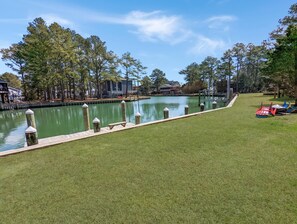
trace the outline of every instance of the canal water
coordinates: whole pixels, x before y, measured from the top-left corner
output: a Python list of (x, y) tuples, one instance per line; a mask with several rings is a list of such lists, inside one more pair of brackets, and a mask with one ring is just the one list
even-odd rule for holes
[[(33, 109), (39, 138), (42, 138), (79, 132), (84, 130), (82, 110), (81, 106), (77, 105), (77, 106), (54, 107), (48, 108), (39, 108)], [(169, 117), (174, 117), (184, 115), (184, 109), (185, 105), (189, 105), (189, 113), (192, 113), (200, 111), (198, 104), (198, 97), (178, 96), (167, 97), (152, 97), (149, 99), (131, 102), (126, 102), (127, 122), (135, 123), (135, 114), (140, 111), (141, 117), (141, 122), (144, 123), (151, 121), (159, 120), (163, 119), (163, 110), (166, 106), (169, 110)], [(3, 151), (23, 147), (25, 142), (24, 132), (27, 127), (25, 115), (25, 110), (16, 110), (14, 111), (6, 111), (0, 112), (0, 151)], [(96, 117), (100, 119), (102, 128), (108, 125), (107, 124), (121, 121), (121, 107), (120, 103), (111, 103), (109, 104), (93, 104), (89, 105), (90, 119), (91, 127), (92, 125), (92, 120)], [(205, 99), (201, 96), (201, 102), (205, 102), (205, 109), (211, 109), (213, 100), (210, 97)], [(217, 107), (221, 107), (224, 106), (224, 102), (219, 98), (215, 98), (218, 103)]]

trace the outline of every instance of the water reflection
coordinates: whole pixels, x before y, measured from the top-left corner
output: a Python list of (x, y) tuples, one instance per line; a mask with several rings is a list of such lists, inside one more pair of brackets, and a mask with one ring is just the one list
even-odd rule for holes
[(24, 132), (26, 127), (26, 123), (24, 111), (5, 111), (0, 113), (0, 151), (8, 150), (9, 149), (22, 147), (24, 144)]
[[(39, 138), (54, 136), (79, 132), (84, 130), (82, 115), (82, 107), (78, 105), (75, 106), (43, 108), (33, 109), (34, 113), (35, 113), (36, 123)], [(166, 106), (170, 111), (169, 116), (174, 117), (179, 116), (184, 114), (184, 109), (185, 105), (189, 105), (189, 112), (192, 113), (199, 111), (198, 101), (198, 97), (153, 97), (150, 99), (126, 103), (127, 121), (133, 123), (135, 122), (135, 114), (140, 111), (142, 123), (163, 119), (163, 110)], [(27, 125), (26, 124), (25, 113), (24, 109), (19, 111), (8, 111), (0, 112), (0, 151), (22, 147), (25, 141), (24, 133)], [(96, 116), (101, 122), (101, 126), (104, 127), (111, 123), (121, 121), (121, 103), (111, 103), (109, 104), (89, 104), (90, 120), (92, 127), (92, 121)], [(210, 109), (212, 106), (212, 100), (208, 98), (205, 99), (201, 97), (201, 102), (205, 102), (205, 109)], [(218, 107), (224, 106), (223, 102), (218, 101)]]

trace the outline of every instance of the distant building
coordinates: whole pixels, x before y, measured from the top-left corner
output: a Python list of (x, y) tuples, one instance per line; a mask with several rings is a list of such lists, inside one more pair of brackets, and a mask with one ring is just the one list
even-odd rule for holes
[(10, 101), (19, 100), (22, 98), (22, 90), (17, 88), (12, 87), (8, 87), (9, 93), (9, 99)]
[(9, 103), (9, 93), (8, 86), (7, 82), (6, 82), (2, 80), (0, 80), (0, 103)]
[(165, 84), (161, 86), (160, 89), (160, 93), (162, 93), (164, 95), (176, 95), (181, 93), (181, 89), (180, 85), (175, 85)]
[[(126, 90), (128, 87), (128, 94), (134, 94), (138, 91), (133, 89), (132, 81), (130, 79), (128, 82), (128, 86), (125, 79), (121, 79), (120, 81), (114, 81), (108, 80), (103, 82), (102, 89), (103, 97), (106, 98), (112, 98), (125, 95), (126, 94)], [(96, 94), (96, 90), (93, 88), (92, 87), (91, 94), (93, 96), (97, 95)]]
[(132, 82), (130, 79), (128, 82), (128, 86), (125, 79), (121, 79), (123, 80), (117, 82), (113, 81), (105, 81), (104, 85), (103, 86), (103, 94), (106, 95), (108, 96), (106, 97), (114, 97), (121, 96), (125, 94), (126, 94), (126, 90), (128, 87), (128, 94), (133, 94), (137, 91), (133, 90), (132, 83)]

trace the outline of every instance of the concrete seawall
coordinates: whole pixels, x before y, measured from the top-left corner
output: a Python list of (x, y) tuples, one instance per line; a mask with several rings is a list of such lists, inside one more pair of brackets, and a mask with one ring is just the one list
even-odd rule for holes
[(34, 108), (51, 107), (71, 106), (74, 105), (82, 105), (85, 103), (89, 105), (90, 104), (98, 104), (115, 103), (119, 103), (123, 100), (127, 101), (125, 102), (130, 102), (139, 100), (150, 99), (150, 97), (143, 97), (131, 96), (133, 97), (123, 98), (101, 99), (97, 100), (74, 101), (64, 102), (38, 102), (18, 103), (12, 103), (0, 104), (0, 111), (9, 110), (27, 109), (30, 108), (30, 109)]

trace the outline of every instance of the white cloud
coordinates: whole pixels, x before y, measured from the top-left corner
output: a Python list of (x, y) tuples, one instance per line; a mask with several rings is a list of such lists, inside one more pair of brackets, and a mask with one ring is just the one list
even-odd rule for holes
[(194, 46), (189, 50), (189, 53), (196, 55), (202, 55), (200, 54), (207, 55), (216, 55), (216, 53), (217, 51), (226, 49), (228, 46), (228, 45), (225, 41), (218, 39), (213, 39), (206, 37), (202, 35), (197, 35), (196, 38)]
[(206, 22), (230, 22), (236, 20), (236, 18), (237, 17), (228, 15), (224, 15), (222, 16), (214, 16), (207, 19)]
[(220, 30), (227, 31), (231, 28), (228, 25), (229, 23), (234, 21), (238, 19), (234, 16), (227, 15), (223, 15), (221, 16), (215, 16), (211, 17), (204, 21), (204, 22), (209, 25), (207, 26), (211, 29), (218, 29)]
[[(217, 39), (212, 39), (202, 35), (198, 32), (185, 27), (187, 26), (181, 16), (173, 15), (167, 15), (162, 11), (142, 12), (144, 11), (132, 11), (127, 14), (120, 16), (108, 16), (100, 14), (87, 15), (87, 18), (96, 22), (116, 24), (120, 24), (134, 27), (135, 29), (130, 32), (137, 34), (141, 40), (155, 42), (162, 41), (173, 45), (187, 41), (196, 43), (189, 51), (190, 53), (195, 54), (208, 53), (213, 55), (216, 50), (225, 49), (227, 45), (223, 40)], [(228, 15), (221, 16), (212, 16), (203, 22), (207, 23), (209, 28), (214, 29), (222, 29), (225, 31), (230, 28), (226, 24), (236, 20), (236, 17)]]
[[(228, 46), (222, 39), (212, 39), (203, 35), (196, 31), (194, 31), (185, 27), (185, 23), (180, 16), (172, 15), (167, 15), (161, 11), (144, 12), (142, 11), (132, 11), (124, 16), (109, 16), (97, 14), (90, 15), (86, 18), (96, 22), (116, 24), (131, 26), (135, 28), (132, 32), (138, 35), (141, 40), (154, 42), (161, 41), (171, 44), (178, 44), (186, 41), (194, 43), (194, 45), (188, 52), (195, 55), (204, 54), (210, 54), (214, 55), (216, 51), (224, 49)], [(229, 22), (234, 21), (237, 17), (229, 16), (214, 16), (216, 17), (211, 17), (204, 21), (204, 22), (213, 27)]]
[(120, 16), (109, 16), (98, 14), (88, 16), (88, 18), (94, 21), (107, 23), (127, 25), (136, 28), (132, 32), (138, 35), (142, 40), (151, 41), (156, 41), (160, 40), (174, 44), (182, 41), (185, 37), (182, 31), (182, 21), (181, 17), (174, 15), (165, 15), (165, 13), (161, 11), (144, 12), (142, 11), (132, 11), (127, 14)]
[(61, 17), (54, 14), (43, 14), (38, 17), (42, 17), (45, 20), (48, 25), (49, 25), (55, 22), (63, 26), (67, 26), (71, 27), (73, 26), (73, 22), (71, 22), (71, 21)]
[(138, 33), (142, 39), (147, 40), (161, 40), (167, 42), (175, 42), (178, 40), (173, 36), (181, 31), (181, 19), (176, 16), (168, 16), (163, 14), (159, 11), (156, 11), (148, 13), (143, 12), (139, 11), (133, 11), (127, 15), (123, 20), (123, 24), (132, 25), (136, 27), (136, 33)]

